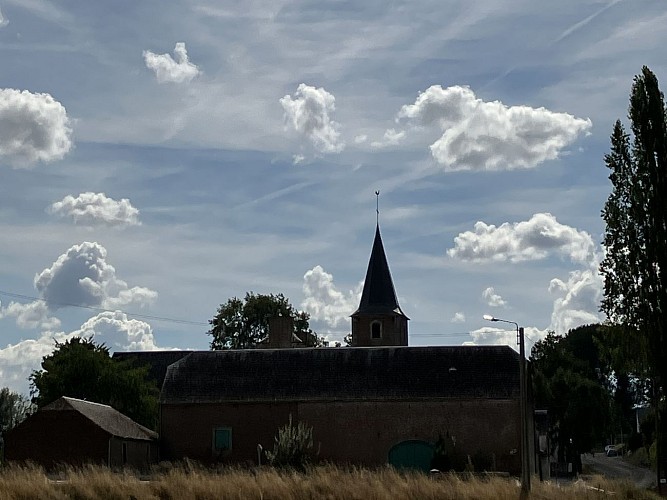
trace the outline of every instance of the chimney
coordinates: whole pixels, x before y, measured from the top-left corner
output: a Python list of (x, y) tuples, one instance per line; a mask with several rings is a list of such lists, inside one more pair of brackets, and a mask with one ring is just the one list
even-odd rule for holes
[(292, 347), (293, 329), (294, 331), (293, 318), (290, 316), (276, 316), (269, 318), (269, 337), (268, 348), (288, 348)]

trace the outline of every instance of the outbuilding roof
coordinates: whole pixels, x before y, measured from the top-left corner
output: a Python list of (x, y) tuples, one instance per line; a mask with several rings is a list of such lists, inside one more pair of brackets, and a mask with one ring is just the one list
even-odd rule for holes
[(75, 411), (87, 418), (103, 430), (113, 436), (129, 439), (146, 440), (156, 440), (159, 434), (137, 423), (125, 415), (119, 412), (110, 406), (92, 402), (69, 397), (62, 397), (38, 410), (43, 412), (56, 411)]
[(112, 358), (120, 361), (133, 360), (136, 366), (146, 365), (149, 367), (148, 376), (156, 385), (159, 390), (161, 388), (168, 366), (186, 356), (190, 353), (190, 351), (178, 350), (166, 350), (164, 351), (144, 351), (122, 352), (114, 352)]
[(446, 398), (517, 398), (519, 394), (519, 355), (508, 346), (454, 346), (450, 347), (408, 347), (292, 349), (204, 351), (193, 352), (170, 366), (167, 371), (160, 398), (162, 404), (178, 404), (220, 402), (346, 400), (437, 399)]

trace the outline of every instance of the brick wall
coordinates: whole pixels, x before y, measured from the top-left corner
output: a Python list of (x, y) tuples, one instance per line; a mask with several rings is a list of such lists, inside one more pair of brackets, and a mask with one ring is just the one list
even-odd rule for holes
[[(312, 426), (315, 445), (321, 459), (373, 466), (387, 463), (388, 453), (392, 446), (406, 440), (417, 439), (433, 443), (439, 436), (448, 433), (455, 437), (457, 449), (466, 454), (474, 455), (478, 453), (495, 457), (496, 469), (516, 473), (521, 469), (517, 452), (520, 448), (519, 419), (519, 406), (516, 400), (448, 400), (439, 401), (365, 401), (343, 402), (257, 403), (182, 405), (163, 405), (161, 431), (162, 457), (171, 460), (186, 457), (208, 463), (216, 461), (229, 462), (257, 462), (257, 444), (272, 450), (274, 438), (279, 427), (287, 423), (291, 413), (294, 422), (301, 420)], [(232, 451), (216, 457), (213, 451), (213, 430), (216, 426), (232, 428)]]

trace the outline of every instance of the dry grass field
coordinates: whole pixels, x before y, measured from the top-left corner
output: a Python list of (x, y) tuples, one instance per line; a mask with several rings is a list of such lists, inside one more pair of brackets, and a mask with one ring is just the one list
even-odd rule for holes
[[(215, 471), (190, 467), (174, 468), (142, 478), (132, 473), (115, 473), (99, 467), (66, 470), (57, 476), (46, 476), (40, 469), (32, 467), (9, 467), (0, 470), (0, 499), (19, 499), (23, 500), (44, 499), (162, 500), (277, 499), (347, 499), (371, 500), (418, 499), (469, 499), (492, 500), (515, 499), (519, 497), (519, 488), (515, 479), (494, 477), (488, 478), (441, 475), (429, 477), (420, 474), (399, 472), (391, 468), (372, 470), (325, 466), (314, 468), (306, 473), (280, 471), (268, 468), (259, 470), (226, 469)], [(648, 491), (638, 490), (629, 484), (610, 482), (598, 477), (594, 477), (585, 483), (581, 481), (565, 485), (534, 482), (531, 498), (545, 500), (621, 498), (636, 499), (654, 499), (659, 497)]]

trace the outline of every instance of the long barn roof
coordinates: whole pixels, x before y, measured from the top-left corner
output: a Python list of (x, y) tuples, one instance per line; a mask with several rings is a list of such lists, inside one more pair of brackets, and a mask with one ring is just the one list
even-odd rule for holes
[(443, 398), (517, 398), (519, 393), (519, 355), (508, 346), (457, 346), (453, 347), (405, 347), (296, 349), (201, 351), (193, 352), (170, 366), (167, 371), (160, 398), (162, 404), (226, 402), (344, 400), (436, 399)]

